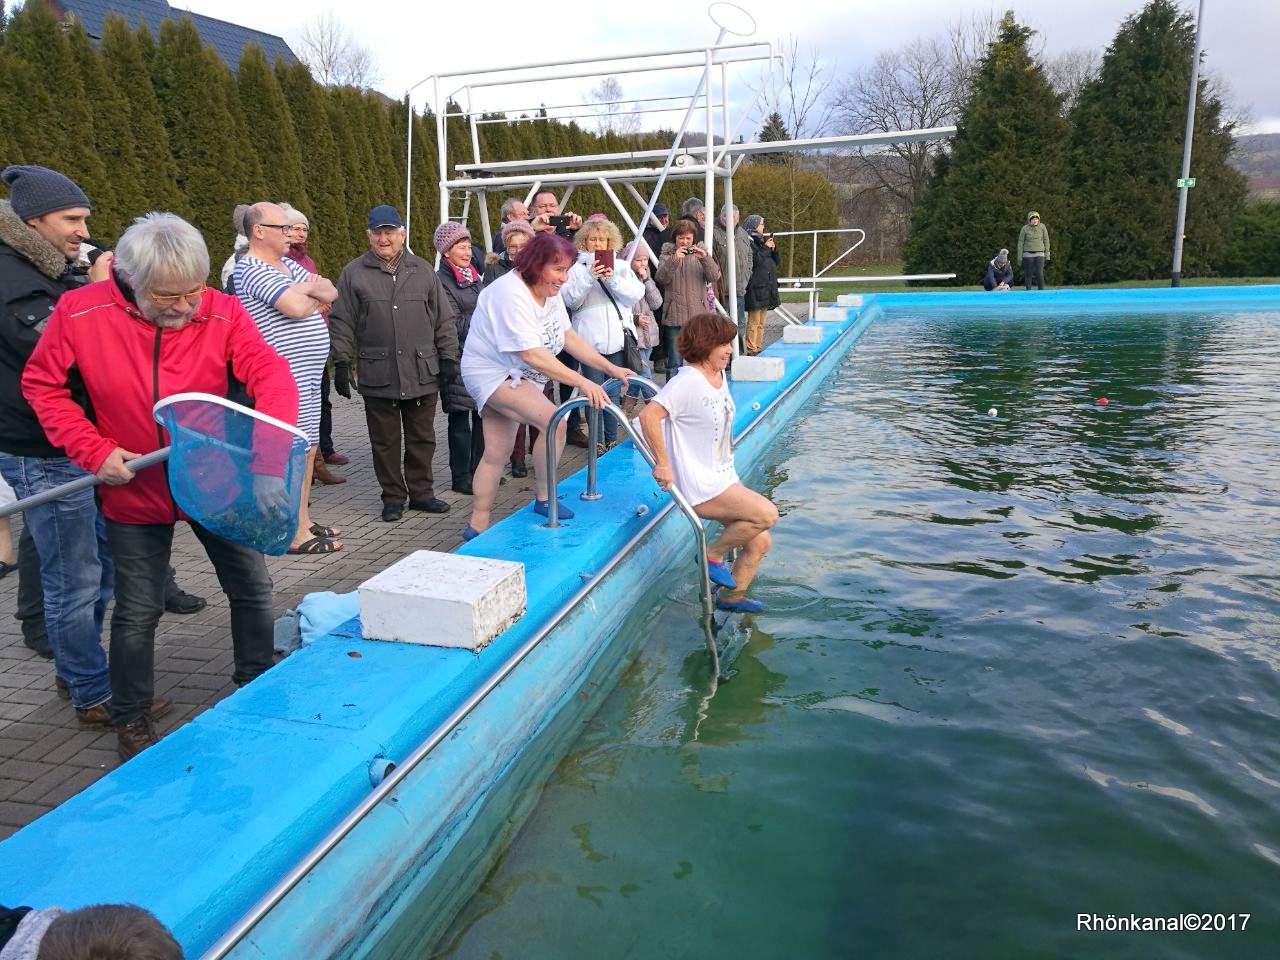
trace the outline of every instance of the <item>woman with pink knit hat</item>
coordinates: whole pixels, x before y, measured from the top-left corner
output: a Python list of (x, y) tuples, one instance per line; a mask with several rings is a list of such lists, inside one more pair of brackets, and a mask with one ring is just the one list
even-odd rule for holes
[[(473, 261), (472, 238), (466, 225), (450, 221), (438, 225), (433, 237), (433, 244), (441, 257), (437, 273), (452, 310), (457, 332), (460, 353), (464, 347), (472, 316), (484, 282)], [(467, 495), (472, 495), (472, 476), (483, 455), (484, 443), (482, 423), (474, 402), (458, 377), (443, 383), (441, 402), (448, 419), (448, 440), (452, 491)]]

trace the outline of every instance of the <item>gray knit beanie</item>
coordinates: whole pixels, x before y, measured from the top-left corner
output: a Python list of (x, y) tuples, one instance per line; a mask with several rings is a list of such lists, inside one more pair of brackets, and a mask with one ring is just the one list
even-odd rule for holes
[(1001, 263), (1007, 262), (1009, 253), (1008, 249), (1002, 247), (995, 258), (994, 258), (996, 262)]
[(5, 168), (0, 176), (10, 187), (10, 203), (15, 213), (24, 221), (37, 218), (51, 212), (77, 207), (91, 208), (91, 203), (82, 190), (65, 175), (41, 166), (25, 165), (16, 165)]
[(748, 232), (757, 231), (764, 221), (762, 216), (757, 214), (750, 214), (741, 221), (742, 228)]

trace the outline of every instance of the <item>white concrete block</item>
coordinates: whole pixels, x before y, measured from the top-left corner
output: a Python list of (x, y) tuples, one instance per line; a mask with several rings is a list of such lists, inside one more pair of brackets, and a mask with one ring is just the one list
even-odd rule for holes
[(823, 332), (821, 328), (816, 326), (801, 326), (789, 325), (784, 328), (783, 339), (785, 343), (820, 343), (823, 337)]
[(863, 296), (852, 294), (839, 294), (836, 299), (837, 306), (848, 307), (863, 307)]
[(820, 306), (816, 309), (814, 320), (818, 322), (842, 322), (848, 319), (848, 309), (843, 307)]
[(774, 381), (782, 379), (785, 373), (785, 362), (782, 357), (762, 356), (739, 356), (733, 360), (731, 373), (732, 379), (736, 381)]
[(424, 550), (412, 553), (361, 584), (358, 590), (363, 637), (370, 639), (479, 650), (503, 632), (524, 614), (527, 600), (523, 563)]

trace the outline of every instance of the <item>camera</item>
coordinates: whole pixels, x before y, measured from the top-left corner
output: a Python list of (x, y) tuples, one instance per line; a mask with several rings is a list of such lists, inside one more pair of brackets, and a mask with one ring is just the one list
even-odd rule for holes
[(564, 215), (552, 215), (548, 217), (548, 222), (553, 228), (560, 229), (568, 228), (571, 223), (571, 217)]

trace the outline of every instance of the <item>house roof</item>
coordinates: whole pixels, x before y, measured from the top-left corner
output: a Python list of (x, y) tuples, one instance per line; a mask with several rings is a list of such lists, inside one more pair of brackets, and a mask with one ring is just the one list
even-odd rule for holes
[(190, 18), (205, 45), (214, 49), (222, 60), (233, 70), (237, 68), (245, 45), (252, 43), (260, 46), (269, 61), (281, 59), (288, 63), (295, 63), (299, 60), (283, 38), (201, 14), (172, 8), (166, 0), (54, 0), (54, 5), (65, 15), (75, 15), (93, 41), (101, 40), (103, 20), (111, 13), (120, 14), (132, 27), (143, 21), (153, 33), (158, 32), (160, 23), (165, 19)]

